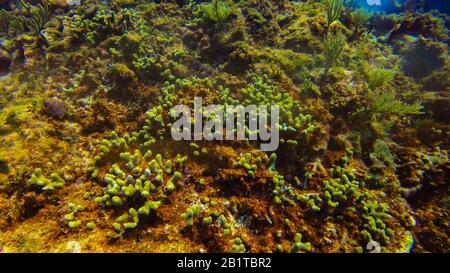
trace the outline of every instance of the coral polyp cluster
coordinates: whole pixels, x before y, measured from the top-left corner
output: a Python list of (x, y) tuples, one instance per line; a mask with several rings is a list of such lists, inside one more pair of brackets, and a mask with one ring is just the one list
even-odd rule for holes
[[(325, 0), (286, 1), (226, 0), (200, 1), (88, 0), (76, 5), (50, 0), (0, 1), (0, 237), (0, 252), (73, 252), (74, 241), (80, 252), (224, 252), (241, 253), (372, 252), (371, 245), (378, 244), (380, 252), (447, 252), (449, 248), (449, 115), (450, 69), (448, 53), (449, 15), (438, 11), (411, 12), (407, 0), (390, 11), (359, 6), (357, 1)], [(180, 128), (179, 105), (190, 114)], [(275, 143), (272, 149), (265, 149), (268, 142)]]

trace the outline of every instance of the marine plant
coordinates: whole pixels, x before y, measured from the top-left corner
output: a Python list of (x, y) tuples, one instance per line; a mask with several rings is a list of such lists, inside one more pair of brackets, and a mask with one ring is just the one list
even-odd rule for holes
[(374, 142), (373, 147), (373, 151), (370, 155), (371, 160), (375, 163), (381, 162), (382, 163), (389, 167), (395, 167), (395, 163), (394, 162), (395, 158), (392, 154), (386, 142), (380, 139), (378, 139)]
[(379, 87), (381, 87), (385, 84), (392, 80), (396, 73), (396, 70), (378, 68), (374, 68), (367, 72), (367, 80), (370, 88), (373, 90)]
[(14, 17), (11, 13), (5, 10), (1, 9), (0, 12), (0, 30), (7, 35), (8, 35), (10, 27), (11, 24)]
[(339, 58), (342, 52), (346, 42), (345, 36), (340, 32), (328, 32), (325, 37), (323, 42), (324, 46), (325, 66), (324, 71), (324, 75), (328, 74), (330, 68), (334, 66)]
[(422, 114), (422, 106), (420, 102), (416, 102), (412, 104), (406, 103), (396, 98), (395, 91), (373, 91), (368, 93), (368, 105), (366, 109), (368, 112), (377, 113), (384, 113), (401, 115), (416, 114)]
[(344, 4), (344, 0), (325, 0), (326, 15), (328, 24), (328, 29), (332, 23), (340, 18), (341, 14)]
[(31, 30), (35, 35), (38, 35), (45, 39), (45, 37), (42, 33), (43, 28), (44, 30), (45, 25), (49, 19), (50, 13), (49, 15), (49, 10), (47, 1), (43, 0), (43, 4), (39, 3), (37, 6), (33, 6), (29, 3), (22, 2), (24, 0), (19, 0), (19, 2), (22, 6), (26, 8), (28, 16), (19, 15), (14, 18), (19, 21), (23, 28)]
[(232, 12), (232, 8), (228, 2), (220, 0), (212, 0), (212, 2), (204, 5), (203, 10), (207, 17), (212, 21), (221, 24), (223, 23), (228, 19)]
[(357, 9), (351, 13), (352, 22), (354, 26), (353, 33), (353, 37), (355, 38), (359, 38), (362, 34), (364, 29), (364, 25), (371, 19), (372, 15), (373, 14), (364, 9)]

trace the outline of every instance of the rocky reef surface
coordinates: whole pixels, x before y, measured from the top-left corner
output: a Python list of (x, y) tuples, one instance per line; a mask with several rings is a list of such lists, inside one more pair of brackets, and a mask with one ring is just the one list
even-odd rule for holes
[[(448, 51), (450, 17), (437, 11), (411, 11), (407, 3), (394, 14), (367, 11), (351, 1), (334, 0), (293, 2), (282, 0), (201, 1), (87, 0), (80, 6), (61, 0), (35, 1), (1, 1), (0, 25), (0, 252), (366, 252), (367, 242), (378, 241), (382, 252), (447, 252), (450, 248), (449, 146), (450, 66)], [(260, 151), (261, 141), (250, 139), (252, 131), (246, 126), (244, 141), (172, 140), (172, 108), (179, 104), (192, 105), (195, 96), (202, 97), (204, 105), (278, 105), (280, 110), (280, 146), (275, 152)], [(213, 115), (203, 123), (216, 121)]]

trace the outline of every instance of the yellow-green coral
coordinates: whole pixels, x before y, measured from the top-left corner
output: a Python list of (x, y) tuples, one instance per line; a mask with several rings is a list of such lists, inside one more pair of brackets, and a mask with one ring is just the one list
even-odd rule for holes
[(41, 168), (36, 168), (30, 179), (27, 180), (27, 184), (32, 186), (36, 186), (40, 188), (42, 190), (48, 192), (50, 192), (56, 189), (58, 189), (63, 187), (65, 183), (64, 179), (59, 176), (58, 173), (54, 173), (50, 174), (50, 177), (48, 178), (44, 175)]

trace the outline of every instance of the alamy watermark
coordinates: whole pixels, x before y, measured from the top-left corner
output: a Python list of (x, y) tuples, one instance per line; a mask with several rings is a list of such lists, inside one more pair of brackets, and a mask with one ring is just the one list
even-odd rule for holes
[(67, 4), (70, 6), (80, 6), (82, 5), (81, 0), (67, 0)]
[[(209, 105), (203, 108), (203, 102), (201, 97), (194, 97), (194, 114), (188, 105), (177, 105), (170, 111), (173, 118), (179, 118), (172, 124), (171, 134), (173, 139), (177, 141), (182, 140), (206, 140), (210, 141), (217, 140), (240, 140), (261, 141), (260, 149), (263, 151), (275, 151), (279, 145), (279, 107), (275, 105), (271, 105), (269, 110), (269, 105), (249, 105), (245, 106), (239, 105)], [(270, 123), (267, 121), (270, 117)]]
[(373, 5), (380, 6), (381, 4), (381, 0), (367, 0), (367, 4), (370, 6), (375, 6)]
[(369, 241), (366, 246), (366, 248), (367, 252), (372, 253), (381, 253), (381, 247), (379, 242), (375, 241)]

